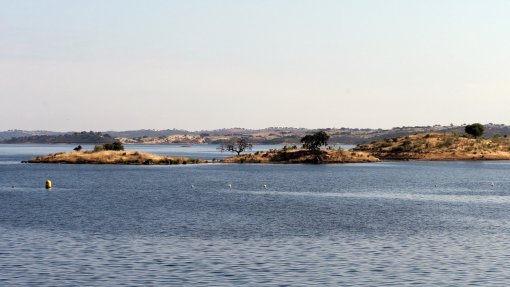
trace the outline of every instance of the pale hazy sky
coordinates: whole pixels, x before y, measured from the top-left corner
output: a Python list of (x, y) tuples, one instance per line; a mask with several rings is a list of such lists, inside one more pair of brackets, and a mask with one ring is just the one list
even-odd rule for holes
[(253, 1), (168, 1), (88, 0), (82, 1), (0, 0), (0, 129), (93, 130), (157, 129), (180, 128), (196, 130), (229, 127), (261, 128), (271, 126), (316, 127), (378, 127), (481, 122), (510, 123), (510, 1), (479, 0), (395, 1), (390, 0), (308, 1), (289, 0)]

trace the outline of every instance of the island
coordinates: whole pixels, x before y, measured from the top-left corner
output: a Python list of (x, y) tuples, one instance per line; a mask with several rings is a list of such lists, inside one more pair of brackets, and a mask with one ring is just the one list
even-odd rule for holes
[(45, 156), (39, 156), (24, 162), (29, 163), (50, 163), (73, 164), (115, 164), (138, 165), (162, 165), (185, 164), (194, 164), (207, 162), (205, 160), (190, 158), (157, 155), (135, 151), (111, 150), (103, 150), (101, 151), (86, 151), (64, 152), (52, 154)]
[(349, 151), (330, 149), (324, 149), (317, 151), (312, 151), (305, 149), (295, 149), (283, 148), (283, 149), (264, 151), (258, 151), (254, 153), (240, 155), (235, 157), (226, 158), (221, 162), (228, 163), (314, 163), (319, 164), (342, 163), (351, 163), (378, 162), (380, 160), (366, 152)]

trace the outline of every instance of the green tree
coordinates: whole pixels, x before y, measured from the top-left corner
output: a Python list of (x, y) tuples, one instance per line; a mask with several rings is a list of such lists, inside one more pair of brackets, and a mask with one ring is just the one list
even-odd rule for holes
[(303, 148), (307, 149), (314, 152), (318, 152), (320, 150), (321, 146), (327, 146), (330, 137), (326, 132), (322, 131), (320, 131), (310, 135), (306, 135), (302, 138), (300, 142), (302, 143)]
[(466, 133), (475, 137), (479, 137), (483, 135), (484, 131), (484, 127), (482, 124), (478, 123), (473, 123), (475, 124), (468, 125), (465, 127), (465, 131)]
[(252, 150), (253, 145), (250, 143), (244, 138), (237, 138), (239, 139), (234, 139), (230, 142), (221, 144), (219, 148), (221, 152), (226, 151), (233, 152), (237, 153), (238, 157), (244, 151)]

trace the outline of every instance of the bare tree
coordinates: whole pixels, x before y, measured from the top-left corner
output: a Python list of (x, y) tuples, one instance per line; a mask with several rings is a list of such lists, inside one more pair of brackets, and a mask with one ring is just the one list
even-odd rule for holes
[(234, 139), (231, 141), (227, 143), (222, 143), (218, 149), (222, 152), (226, 151), (233, 152), (237, 153), (238, 157), (242, 152), (247, 151), (251, 151), (253, 146), (252, 144), (248, 142), (245, 138), (237, 138), (239, 139)]

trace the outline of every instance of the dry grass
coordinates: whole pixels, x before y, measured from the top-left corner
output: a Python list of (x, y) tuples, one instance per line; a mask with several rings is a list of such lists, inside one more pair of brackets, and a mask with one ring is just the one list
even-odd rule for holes
[(356, 147), (354, 150), (368, 152), (381, 159), (390, 159), (403, 160), (407, 159), (420, 160), (510, 160), (510, 142), (505, 139), (499, 139), (496, 141), (489, 139), (475, 138), (453, 134), (419, 134), (415, 135), (380, 141)]
[(338, 151), (336, 150), (321, 150), (319, 155), (313, 153), (307, 150), (299, 149), (286, 150), (280, 149), (282, 150), (272, 150), (264, 152), (258, 152), (251, 154), (247, 154), (236, 157), (225, 158), (222, 162), (227, 163), (350, 163), (373, 162), (379, 161), (378, 159), (365, 152)]
[(78, 152), (69, 152), (52, 154), (45, 156), (34, 158), (27, 162), (34, 163), (57, 163), (80, 164), (144, 164), (148, 165), (153, 164), (187, 164), (200, 163), (205, 161), (194, 159), (163, 156), (157, 155), (134, 151), (101, 151), (97, 152), (89, 151), (82, 151)]

